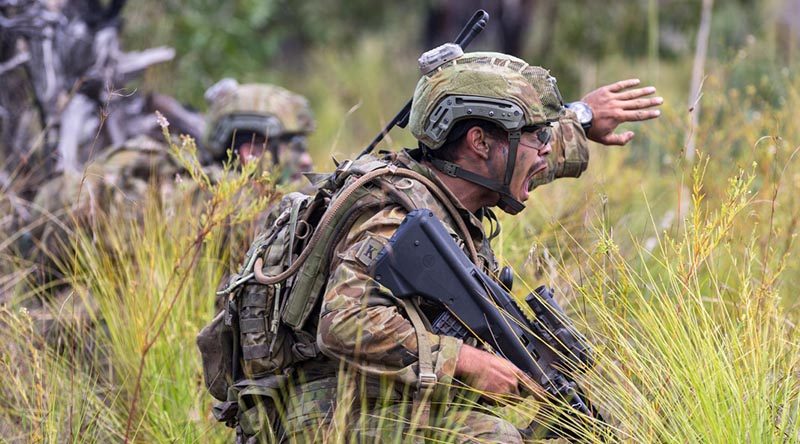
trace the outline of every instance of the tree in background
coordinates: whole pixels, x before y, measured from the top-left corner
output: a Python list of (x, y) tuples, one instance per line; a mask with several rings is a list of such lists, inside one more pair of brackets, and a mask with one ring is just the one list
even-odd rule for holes
[(153, 114), (156, 109), (167, 115), (180, 132), (201, 139), (203, 122), (201, 117), (185, 109), (171, 97), (157, 94), (144, 94), (128, 86), (150, 66), (171, 60), (176, 55), (172, 48), (160, 47), (134, 52), (123, 51), (120, 43), (121, 13), (127, 1), (71, 0), (55, 5), (39, 0), (0, 0), (0, 37), (0, 75), (4, 85), (12, 85), (0, 91), (0, 158), (5, 163), (3, 188), (10, 188), (27, 198), (42, 181), (56, 172), (67, 171), (78, 174), (93, 156), (108, 146), (119, 145), (132, 138), (145, 135), (158, 139), (162, 136)]

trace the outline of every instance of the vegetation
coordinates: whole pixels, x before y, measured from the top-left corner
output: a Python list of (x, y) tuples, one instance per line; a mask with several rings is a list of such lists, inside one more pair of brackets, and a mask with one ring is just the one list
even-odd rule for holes
[[(800, 442), (800, 297), (800, 265), (795, 260), (800, 204), (793, 195), (800, 183), (800, 129), (791, 124), (800, 105), (800, 81), (792, 76), (791, 47), (785, 53), (768, 8), (742, 0), (716, 6), (710, 58), (698, 106), (689, 111), (688, 82), (699, 1), (680, 3), (688, 9), (660, 7), (661, 1), (633, 2), (627, 11), (597, 5), (570, 16), (567, 0), (560, 9), (553, 53), (540, 58), (561, 79), (564, 96), (573, 97), (592, 86), (635, 75), (656, 86), (666, 100), (661, 119), (632, 127), (638, 134), (628, 148), (593, 147), (590, 168), (579, 180), (567, 179), (537, 189), (522, 216), (502, 217), (503, 231), (494, 248), (518, 273), (515, 293), (521, 297), (543, 282), (556, 288), (580, 328), (596, 347), (598, 365), (580, 380), (625, 442)], [(154, 197), (138, 207), (124, 209), (135, 217), (97, 214), (90, 225), (71, 229), (67, 254), (54, 259), (63, 281), (42, 287), (31, 271), (37, 265), (13, 253), (15, 233), (0, 231), (0, 291), (10, 296), (0, 309), (0, 437), (10, 442), (229, 442), (233, 433), (210, 416), (211, 397), (204, 392), (195, 335), (214, 313), (214, 288), (242, 252), (241, 241), (254, 217), (274, 196), (267, 177), (250, 178), (245, 170), (213, 186), (193, 164), (192, 141), (185, 139), (172, 147), (193, 174), (185, 179), (189, 197), (167, 207)], [(178, 2), (144, 2), (154, 8), (128, 8), (130, 43), (175, 44), (183, 55), (176, 64), (152, 71), (143, 87), (175, 91), (183, 99), (201, 106), (202, 89), (222, 75), (279, 82), (309, 97), (319, 125), (310, 145), (321, 170), (361, 149), (410, 94), (416, 77), (412, 39), (403, 22), (381, 29), (388, 22), (375, 17), (374, 31), (355, 36), (339, 31), (305, 38), (303, 59), (286, 66), (277, 63), (282, 34), (251, 42), (243, 32), (200, 34), (222, 14), (247, 19), (241, 27), (267, 33), (283, 2), (235, 2), (211, 16), (208, 2), (193, 0), (177, 20)], [(530, 402), (506, 407), (504, 413), (521, 421), (539, 412)], [(337, 415), (325, 441), (340, 442), (347, 427), (346, 417)], [(700, 156), (686, 161), (683, 150), (688, 132), (694, 132)], [(398, 147), (414, 143), (409, 134), (397, 129), (387, 146)], [(68, 284), (67, 297), (50, 302), (44, 295), (60, 284)], [(47, 306), (52, 317), (31, 314), (32, 299)], [(636, 46), (636, 35), (660, 35), (655, 53), (643, 37)], [(311, 16), (302, 30), (313, 33), (322, 18)], [(657, 21), (639, 22), (637, 13), (656, 13)], [(689, 128), (690, 112), (700, 113), (698, 127)], [(571, 49), (580, 37), (590, 41), (582, 50)], [(620, 25), (597, 27), (598, 16)], [(542, 36), (533, 32), (529, 46), (535, 48)], [(0, 193), (0, 208), (15, 204)], [(688, 46), (672, 42), (672, 32)], [(593, 32), (576, 34), (582, 25)], [(331, 15), (332, 24), (346, 19)]]

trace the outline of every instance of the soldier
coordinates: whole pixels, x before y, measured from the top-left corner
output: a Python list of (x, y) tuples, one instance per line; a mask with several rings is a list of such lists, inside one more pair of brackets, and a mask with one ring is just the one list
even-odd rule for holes
[[(144, 199), (157, 199), (166, 211), (173, 211), (207, 198), (206, 193), (187, 177), (183, 164), (171, 154), (165, 141), (153, 138), (152, 132), (100, 150), (81, 171), (66, 170), (38, 186), (28, 214), (13, 221), (20, 226), (14, 246), (21, 256), (37, 267), (32, 282), (43, 284), (60, 278), (64, 267), (72, 256), (73, 229), (93, 227), (96, 215), (104, 215), (113, 220), (137, 220), (143, 215)], [(205, 171), (214, 182), (222, 177), (221, 166), (227, 147), (231, 147), (245, 161), (260, 158), (261, 151), (267, 146), (273, 156), (264, 156), (264, 168), (271, 168), (274, 159), (280, 159), (280, 182), (297, 189), (303, 173), (311, 169), (311, 159), (306, 148), (306, 136), (315, 128), (307, 100), (282, 88), (261, 84), (239, 85), (229, 79), (218, 83), (210, 111), (208, 139), (205, 144), (210, 150), (201, 152)], [(167, 96), (155, 96), (152, 107), (163, 111), (181, 132), (202, 133), (202, 119)], [(52, 298), (67, 297), (70, 290), (62, 285), (52, 292)], [(32, 306), (37, 317), (41, 310)], [(251, 234), (241, 232), (237, 239)], [(45, 309), (40, 316), (50, 317)], [(266, 134), (274, 135), (267, 142)], [(151, 114), (154, 128), (156, 118)]]
[[(147, 196), (155, 199), (173, 194), (180, 185), (173, 178), (182, 170), (163, 144), (144, 135), (109, 148), (98, 154), (82, 173), (66, 170), (40, 186), (30, 207), (32, 211), (18, 232), (15, 247), (19, 252), (19, 256), (34, 266), (30, 281), (39, 297), (29, 298), (23, 302), (47, 343), (54, 346), (75, 346), (89, 354), (91, 349), (82, 347), (93, 342), (93, 330), (96, 326), (96, 306), (91, 298), (78, 297), (62, 274), (73, 264), (75, 233), (81, 230), (84, 236), (94, 232), (96, 241), (108, 251), (113, 251), (113, 241), (96, 231), (99, 216), (115, 221), (136, 220), (143, 215), (141, 199)], [(124, 230), (125, 224), (118, 224)]]
[[(270, 171), (275, 181), (269, 185), (279, 185), (281, 194), (293, 191), (313, 193), (313, 188), (302, 174), (311, 172), (313, 164), (307, 145), (307, 137), (315, 130), (315, 122), (308, 102), (305, 97), (278, 86), (260, 83), (240, 84), (234, 79), (224, 78), (205, 91), (205, 98), (209, 106), (201, 159), (204, 164), (204, 170), (212, 179), (222, 177), (221, 164), (228, 159), (228, 149), (240, 163), (258, 162), (257, 171)], [(263, 228), (271, 207), (268, 207), (244, 228), (231, 230), (227, 242), (230, 247), (230, 264), (236, 264), (248, 241)], [(257, 189), (260, 194), (277, 196), (274, 189)], [(218, 298), (217, 306), (222, 303)]]
[[(622, 81), (599, 89), (586, 96), (583, 103), (564, 108), (555, 80), (546, 70), (501, 53), (468, 53), (423, 72), (414, 95), (409, 127), (421, 148), (393, 154), (379, 161), (369, 156), (356, 161), (348, 168), (363, 173), (389, 162), (395, 168), (412, 170), (428, 179), (447, 198), (443, 200), (421, 181), (393, 176), (381, 181), (380, 192), (392, 195), (382, 207), (364, 211), (335, 246), (315, 330), (320, 356), (293, 369), (295, 384), (286, 400), (282, 425), (286, 439), (318, 440), (337, 405), (337, 370), (342, 362), (367, 380), (360, 388), (368, 410), (352, 422), (358, 435), (378, 435), (381, 421), (394, 433), (400, 422), (414, 418), (427, 437), (445, 432), (444, 439), (458, 441), (521, 442), (521, 435), (512, 424), (482, 410), (463, 410), (451, 402), (458, 391), (450, 388), (462, 384), (492, 396), (517, 395), (523, 388), (536, 393), (536, 389), (510, 361), (451, 337), (432, 334), (428, 323), (443, 309), (420, 300), (402, 302), (372, 280), (369, 271), (375, 253), (385, 245), (411, 208), (429, 208), (465, 246), (473, 245), (481, 266), (489, 275), (497, 275), (497, 265), (481, 220), (493, 216), (492, 206), (514, 215), (522, 211), (531, 190), (537, 185), (561, 177), (578, 177), (588, 165), (587, 138), (607, 144), (626, 144), (634, 133), (614, 134), (619, 123), (656, 118), (662, 98), (652, 96), (655, 88), (635, 88), (637, 80)], [(380, 380), (396, 383), (394, 392), (380, 393)], [(413, 404), (400, 402), (403, 389), (415, 393)], [(389, 396), (392, 408), (379, 410), (380, 396)], [(428, 419), (424, 399), (432, 399), (436, 407)]]
[[(314, 131), (315, 123), (306, 99), (281, 87), (267, 84), (238, 84), (235, 80), (227, 78), (220, 81), (206, 91), (205, 97), (210, 106), (207, 118), (206, 145), (207, 158), (203, 161), (220, 163), (227, 158), (227, 150), (232, 149), (242, 162), (257, 160), (269, 169), (274, 167), (278, 175), (278, 184), (299, 184), (303, 173), (312, 171), (312, 160), (307, 149), (307, 137)], [(270, 156), (262, 156), (267, 150)]]
[[(93, 213), (104, 212), (114, 216), (134, 217), (150, 186), (154, 184), (158, 192), (149, 196), (159, 198), (169, 206), (188, 196), (196, 200), (200, 192), (189, 180), (175, 181), (184, 172), (181, 163), (172, 157), (166, 143), (141, 135), (101, 151), (81, 172), (66, 171), (44, 183), (33, 200), (34, 213), (29, 224), (34, 228), (22, 240), (21, 250), (31, 251), (35, 242), (43, 255), (52, 259), (61, 256), (60, 250), (69, 239), (64, 231), (74, 223), (86, 225)], [(229, 147), (244, 161), (259, 159), (268, 170), (273, 162), (278, 165), (279, 182), (298, 187), (303, 172), (311, 171), (312, 162), (306, 146), (306, 137), (315, 127), (307, 101), (302, 97), (277, 86), (262, 84), (240, 85), (232, 79), (223, 79), (206, 92), (210, 105), (206, 136), (200, 158), (206, 172), (213, 181), (221, 178), (221, 164)], [(172, 103), (167, 116), (175, 115), (181, 106)], [(272, 156), (260, 156), (266, 146)]]
[(69, 245), (70, 231), (77, 226), (87, 227), (92, 225), (92, 217), (97, 214), (105, 214), (112, 218), (122, 217), (126, 218), (135, 217), (143, 198), (148, 195), (147, 190), (154, 186), (159, 190), (158, 197), (168, 198), (176, 192), (175, 178), (182, 170), (179, 164), (169, 153), (165, 144), (145, 136), (140, 136), (106, 149), (97, 155), (81, 173), (66, 171), (44, 183), (39, 189), (33, 201), (34, 214), (31, 231), (25, 238), (35, 242), (38, 250), (47, 258), (54, 260), (62, 257), (64, 249)]

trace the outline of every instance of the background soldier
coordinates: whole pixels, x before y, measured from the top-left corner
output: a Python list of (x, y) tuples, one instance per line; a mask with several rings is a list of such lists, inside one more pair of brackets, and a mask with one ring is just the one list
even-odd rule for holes
[[(234, 79), (223, 79), (206, 91), (205, 97), (209, 104), (205, 142), (206, 163), (220, 163), (227, 158), (227, 150), (232, 148), (243, 162), (257, 159), (277, 172), (279, 184), (293, 183), (299, 185), (303, 174), (312, 170), (312, 160), (307, 148), (307, 137), (314, 131), (315, 123), (307, 99), (278, 86), (266, 84), (238, 84)], [(262, 155), (269, 151), (269, 156)]]
[[(466, 441), (521, 442), (520, 434), (514, 426), (504, 420), (479, 410), (461, 410), (452, 401), (457, 392), (450, 387), (463, 383), (489, 396), (518, 395), (523, 388), (532, 393), (538, 390), (511, 362), (454, 338), (432, 334), (428, 323), (443, 309), (419, 300), (401, 301), (376, 284), (368, 270), (374, 257), (366, 252), (381, 250), (411, 208), (429, 208), (464, 245), (473, 244), (483, 270), (496, 276), (497, 264), (480, 219), (492, 216), (492, 206), (514, 215), (522, 210), (531, 190), (538, 184), (560, 177), (578, 177), (588, 162), (586, 129), (590, 138), (610, 144), (626, 144), (634, 134), (612, 132), (621, 122), (654, 118), (662, 99), (650, 97), (654, 88), (626, 89), (639, 81), (625, 81), (596, 90), (585, 97), (589, 110), (581, 117), (564, 107), (554, 79), (547, 71), (500, 53), (471, 53), (424, 73), (415, 90), (409, 128), (420, 143), (420, 149), (390, 155), (385, 161), (428, 177), (448, 198), (448, 202), (439, 201), (420, 181), (390, 177), (381, 189), (399, 191), (403, 198), (362, 214), (335, 248), (316, 332), (321, 356), (295, 370), (299, 383), (288, 400), (283, 427), (289, 438), (319, 439), (320, 426), (330, 419), (337, 395), (336, 370), (343, 362), (367, 378), (363, 388), (374, 420), (357, 431), (362, 434), (379, 434), (378, 425), (383, 420), (389, 430), (397, 430), (391, 418), (408, 421), (412, 404), (402, 402), (402, 390), (416, 392), (415, 402), (428, 390), (436, 404), (427, 434), (444, 430), (448, 440)], [(386, 378), (399, 388), (389, 395), (391, 408), (379, 410), (379, 379)], [(351, 169), (367, 171), (377, 162), (370, 156), (356, 161)], [(460, 220), (456, 220), (446, 207), (455, 206)], [(467, 234), (457, 227), (466, 226)]]
[[(196, 198), (199, 191), (190, 180), (176, 180), (184, 173), (183, 166), (170, 153), (167, 144), (150, 136), (141, 135), (100, 151), (81, 172), (66, 170), (40, 186), (34, 198), (30, 233), (23, 237), (23, 250), (28, 251), (35, 246), (43, 257), (59, 257), (61, 249), (68, 240), (65, 232), (75, 223), (88, 224), (92, 214), (105, 213), (113, 217), (135, 217), (144, 197), (159, 198), (163, 204), (171, 205), (188, 196)], [(223, 161), (227, 159), (227, 149), (231, 147), (242, 162), (258, 159), (268, 171), (275, 165), (279, 183), (299, 187), (303, 173), (311, 170), (312, 162), (307, 150), (307, 135), (314, 130), (314, 121), (306, 99), (277, 86), (265, 84), (238, 84), (234, 79), (224, 79), (209, 89), (206, 94), (209, 104), (206, 135), (200, 144), (200, 159), (205, 171), (212, 180), (221, 178)], [(168, 120), (190, 113), (165, 96), (154, 96), (160, 99), (156, 103), (168, 104)], [(203, 131), (195, 124), (192, 132)], [(157, 193), (147, 194), (152, 185)], [(270, 156), (261, 156), (269, 150)]]

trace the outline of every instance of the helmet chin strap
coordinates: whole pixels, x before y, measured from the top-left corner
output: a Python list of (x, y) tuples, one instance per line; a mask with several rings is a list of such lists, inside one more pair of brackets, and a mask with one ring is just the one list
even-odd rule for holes
[(510, 186), (513, 174), (515, 168), (517, 152), (521, 136), (521, 131), (514, 131), (509, 133), (509, 149), (503, 186), (503, 190), (499, 191), (500, 195), (497, 205), (499, 208), (507, 213), (514, 215), (522, 211), (526, 207), (523, 203), (513, 197), (511, 193)]
[(513, 197), (510, 190), (510, 185), (515, 167), (517, 152), (521, 135), (521, 131), (514, 131), (509, 133), (509, 149), (503, 181), (499, 182), (480, 175), (465, 169), (454, 163), (433, 157), (426, 149), (426, 156), (433, 166), (444, 173), (452, 177), (457, 177), (476, 184), (499, 194), (499, 198), (496, 204), (500, 209), (507, 213), (514, 215), (522, 211), (526, 207), (523, 203)]

